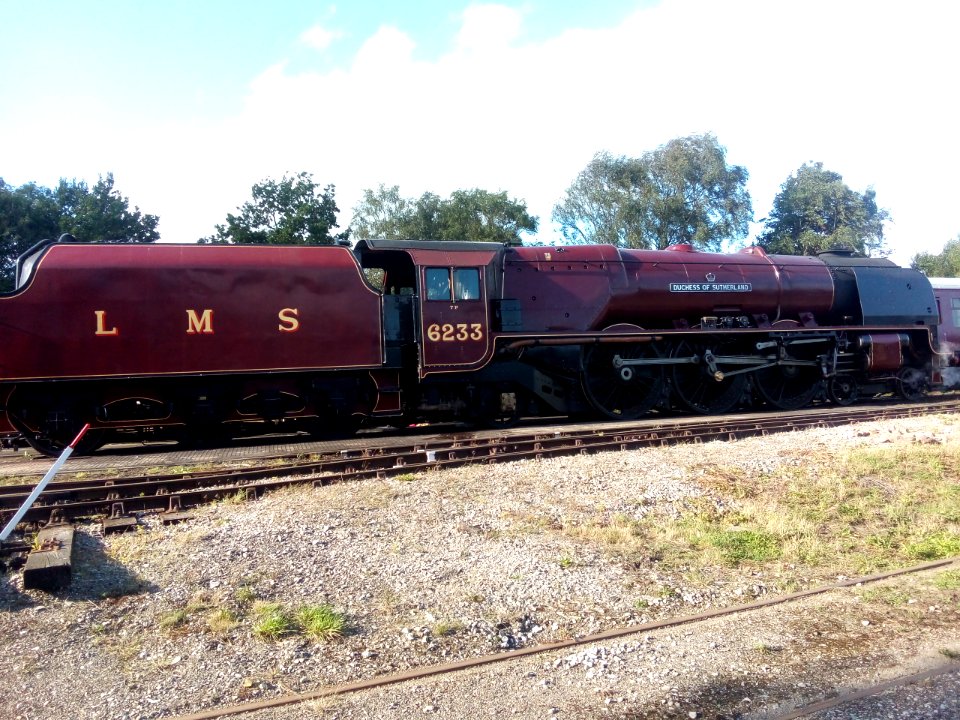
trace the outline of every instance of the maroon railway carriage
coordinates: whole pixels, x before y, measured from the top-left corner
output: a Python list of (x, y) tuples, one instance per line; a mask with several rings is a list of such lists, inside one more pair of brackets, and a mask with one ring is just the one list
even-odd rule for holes
[(944, 384), (950, 387), (960, 386), (960, 278), (929, 278), (935, 294), (939, 315), (940, 346), (944, 360), (944, 367), (950, 370), (944, 370)]
[(836, 253), (813, 257), (769, 256), (755, 247), (736, 254), (703, 253), (681, 244), (662, 251), (621, 250), (611, 246), (515, 247), (486, 243), (360, 241), (355, 248), (230, 246), (45, 244), (19, 260), (16, 291), (0, 299), (0, 422), (23, 433), (34, 446), (53, 453), (85, 422), (92, 423), (91, 447), (121, 432), (179, 433), (191, 437), (265, 423), (294, 422), (314, 431), (346, 428), (379, 418), (397, 423), (454, 418), (502, 424), (526, 413), (577, 414), (591, 411), (611, 418), (634, 419), (656, 408), (680, 407), (700, 413), (722, 412), (753, 399), (784, 410), (800, 407), (823, 395), (844, 404), (864, 393), (922, 394), (938, 369), (935, 299), (924, 276), (886, 261)]

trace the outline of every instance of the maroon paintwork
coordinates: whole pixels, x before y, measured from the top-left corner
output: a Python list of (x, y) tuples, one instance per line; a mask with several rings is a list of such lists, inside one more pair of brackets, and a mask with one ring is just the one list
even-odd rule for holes
[(430, 301), (421, 290), (420, 335), (423, 340), (420, 376), (430, 373), (463, 371), (481, 366), (489, 359), (492, 347), (490, 332), (490, 303), (487, 294), (488, 281), (487, 275), (498, 252), (485, 249), (452, 252), (448, 251), (417, 248), (408, 251), (417, 268), (420, 288), (426, 287), (425, 272), (429, 267), (476, 268), (480, 274), (480, 297), (461, 302)]
[(702, 253), (682, 244), (663, 251), (620, 250), (610, 245), (561, 247), (522, 247), (509, 249), (505, 257), (503, 297), (519, 300), (525, 332), (600, 330), (618, 324), (634, 324), (649, 329), (670, 328), (711, 315), (765, 315), (770, 323), (785, 319), (797, 320), (803, 312), (818, 315), (828, 313), (834, 301), (834, 284), (828, 268), (815, 257), (769, 256), (755, 247), (736, 254)]
[[(241, 372), (362, 367), (379, 368), (383, 361), (380, 295), (366, 283), (350, 250), (342, 247), (302, 247), (53, 244), (41, 259), (27, 287), (0, 301), (0, 381), (32, 379)], [(190, 310), (196, 316), (191, 327)]]
[(944, 354), (944, 366), (960, 367), (960, 279), (954, 278), (929, 278), (934, 291), (940, 317), (939, 332), (939, 344), (940, 352)]

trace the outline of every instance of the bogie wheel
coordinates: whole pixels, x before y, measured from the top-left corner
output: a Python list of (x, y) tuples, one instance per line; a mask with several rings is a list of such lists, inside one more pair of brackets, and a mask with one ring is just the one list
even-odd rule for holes
[(744, 374), (722, 377), (719, 381), (704, 360), (705, 354), (709, 351), (718, 357), (732, 350), (732, 344), (720, 342), (708, 345), (700, 342), (684, 340), (678, 343), (671, 354), (672, 358), (681, 359), (697, 358), (695, 362), (685, 362), (674, 365), (671, 371), (671, 377), (674, 393), (682, 408), (701, 414), (717, 414), (727, 412), (734, 408), (743, 396), (748, 376)]
[(827, 386), (827, 394), (829, 399), (834, 403), (840, 406), (847, 406), (856, 402), (859, 397), (859, 388), (855, 380), (851, 378), (842, 376), (836, 376), (829, 380)]
[(605, 417), (620, 420), (635, 420), (650, 412), (664, 396), (663, 370), (661, 365), (619, 365), (617, 360), (655, 359), (661, 357), (657, 347), (652, 343), (627, 344), (615, 343), (603, 343), (587, 346), (582, 353), (582, 384), (586, 397), (593, 408)]
[(906, 367), (901, 369), (897, 375), (897, 393), (904, 399), (908, 401), (915, 401), (920, 399), (925, 395), (928, 388), (928, 382), (925, 374), (921, 369), (910, 367)]

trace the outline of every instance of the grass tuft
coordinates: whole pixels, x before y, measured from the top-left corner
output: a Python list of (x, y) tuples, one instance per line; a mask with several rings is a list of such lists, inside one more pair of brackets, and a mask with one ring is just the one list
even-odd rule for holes
[(760, 531), (738, 529), (715, 532), (708, 536), (708, 542), (720, 551), (721, 557), (725, 564), (734, 566), (748, 561), (758, 563), (779, 558), (782, 553), (780, 544), (776, 537), (768, 533)]
[(947, 570), (938, 574), (934, 579), (934, 583), (938, 588), (950, 590), (960, 589), (960, 570)]
[(346, 617), (327, 604), (313, 605), (304, 605), (292, 611), (280, 604), (259, 601), (253, 604), (253, 611), (255, 618), (253, 629), (255, 635), (264, 639), (277, 640), (294, 635), (305, 635), (317, 640), (328, 640), (343, 636), (346, 630)]
[(960, 554), (960, 535), (944, 532), (937, 532), (907, 544), (905, 551), (908, 558), (919, 560), (935, 560), (950, 557)]
[(253, 611), (256, 618), (253, 627), (254, 634), (262, 638), (276, 640), (294, 634), (297, 628), (294, 619), (286, 609), (278, 603), (271, 603), (259, 601), (253, 605)]
[(325, 604), (321, 605), (311, 605), (303, 606), (297, 610), (295, 617), (298, 625), (306, 635), (319, 640), (327, 640), (342, 636), (346, 626), (345, 616), (335, 611), (331, 606)]
[(207, 619), (207, 624), (210, 630), (215, 633), (222, 634), (228, 633), (236, 627), (239, 623), (237, 616), (231, 611), (224, 608), (212, 612)]

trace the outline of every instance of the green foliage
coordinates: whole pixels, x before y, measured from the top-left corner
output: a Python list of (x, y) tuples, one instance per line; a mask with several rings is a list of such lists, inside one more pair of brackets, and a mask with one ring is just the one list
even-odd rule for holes
[(416, 199), (401, 197), (398, 185), (388, 188), (381, 184), (377, 190), (365, 189), (362, 201), (355, 207), (351, 229), (354, 239), (435, 240), (485, 241), (518, 244), (522, 243), (521, 232), (536, 232), (538, 221), (527, 212), (525, 203), (508, 197), (507, 192), (493, 193), (478, 189), (456, 191), (446, 200), (429, 192)]
[(778, 539), (771, 534), (766, 532), (749, 530), (727, 530), (710, 534), (708, 538), (709, 542), (720, 551), (723, 561), (729, 565), (737, 565), (745, 561), (762, 562), (780, 557), (782, 551)]
[(726, 161), (726, 151), (711, 133), (678, 138), (638, 158), (617, 157), (599, 152), (568, 188), (566, 198), (554, 207), (553, 216), (567, 241), (609, 243), (623, 247), (661, 249), (673, 244), (686, 243), (705, 249), (720, 249), (724, 240), (745, 238), (752, 215), (752, 203), (745, 185), (749, 174), (743, 166), (729, 166)]
[(296, 622), (289, 612), (278, 603), (256, 602), (253, 609), (256, 618), (253, 628), (254, 634), (259, 637), (274, 640), (296, 633)]
[(442, 620), (435, 625), (432, 630), (433, 635), (437, 637), (447, 637), (455, 634), (459, 632), (464, 628), (463, 623), (455, 620), (451, 621)]
[(960, 234), (955, 239), (948, 241), (945, 245), (942, 252), (938, 254), (920, 253), (914, 256), (911, 263), (911, 267), (923, 271), (928, 277), (960, 277)]
[(113, 174), (109, 172), (105, 178), (101, 177), (92, 189), (82, 182), (61, 180), (56, 192), (56, 197), (61, 210), (60, 223), (61, 232), (68, 233), (85, 242), (145, 243), (154, 242), (161, 237), (156, 229), (159, 218), (153, 215), (142, 215), (137, 206), (130, 212), (127, 200), (115, 189)]
[(154, 242), (160, 238), (157, 228), (159, 217), (142, 213), (136, 207), (131, 211), (127, 200), (115, 189), (113, 175), (109, 173), (91, 188), (81, 181), (62, 179), (56, 189), (50, 189), (31, 183), (18, 187), (7, 185), (0, 178), (0, 290), (12, 289), (16, 258), (42, 240), (55, 239), (64, 233), (73, 234), (79, 241), (114, 243), (141, 242)]
[(182, 626), (188, 621), (189, 613), (184, 609), (179, 609), (165, 614), (160, 619), (159, 623), (162, 628), (170, 629)]
[(464, 239), (515, 244), (521, 244), (520, 232), (536, 232), (538, 223), (536, 218), (527, 212), (525, 203), (509, 199), (506, 192), (492, 193), (479, 189), (454, 191), (448, 200), (441, 205), (440, 219), (441, 231), (445, 239)]
[(333, 235), (333, 229), (338, 227), (336, 215), (340, 211), (335, 202), (335, 185), (328, 185), (321, 189), (309, 173), (302, 172), (292, 177), (285, 176), (279, 182), (268, 178), (252, 187), (252, 199), (238, 208), (238, 215), (228, 214), (225, 225), (216, 225), (216, 234), (199, 240), (200, 244), (207, 244), (329, 245), (348, 240), (349, 230)]
[(257, 602), (253, 605), (253, 611), (256, 618), (253, 627), (254, 634), (261, 638), (275, 640), (295, 634), (303, 634), (318, 640), (328, 640), (342, 636), (346, 629), (346, 617), (341, 613), (337, 612), (329, 605), (302, 605), (293, 612), (279, 603)]
[(335, 611), (330, 605), (309, 605), (299, 608), (296, 614), (296, 621), (305, 634), (319, 640), (326, 640), (342, 636), (346, 625), (346, 621), (344, 615)]
[(935, 586), (942, 589), (953, 590), (960, 590), (960, 570), (947, 570), (940, 573), (935, 577), (934, 582)]
[(906, 555), (910, 558), (920, 560), (935, 560), (960, 554), (960, 535), (948, 532), (935, 532), (907, 545), (905, 549)]
[(768, 252), (793, 255), (809, 255), (835, 248), (851, 249), (865, 255), (874, 253), (883, 254), (883, 223), (889, 219), (889, 212), (877, 207), (874, 189), (869, 188), (862, 194), (849, 188), (838, 173), (826, 170), (820, 162), (811, 165), (805, 164), (785, 181), (775, 199), (770, 216), (764, 220), (765, 230), (757, 243)]

